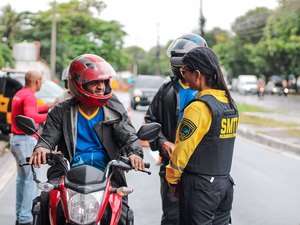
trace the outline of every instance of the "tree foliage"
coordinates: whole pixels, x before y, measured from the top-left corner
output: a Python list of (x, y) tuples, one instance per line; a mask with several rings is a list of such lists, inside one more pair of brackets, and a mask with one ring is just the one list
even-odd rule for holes
[[(294, 74), (298, 76), (300, 72), (300, 0), (278, 0), (280, 6), (273, 11), (266, 8), (257, 8), (249, 11), (234, 21), (232, 28), (234, 34), (219, 28), (206, 32), (204, 37), (208, 43), (216, 52), (222, 65), (229, 73), (233, 77), (243, 73), (262, 75), (268, 77), (274, 74), (281, 74), (285, 75)], [(79, 54), (90, 53), (98, 54), (107, 60), (118, 70), (130, 70), (142, 74), (156, 74), (159, 68), (161, 75), (170, 75), (169, 59), (166, 54), (166, 50), (170, 43), (163, 46), (155, 46), (148, 51), (143, 50), (139, 46), (134, 46), (124, 49), (123, 44), (126, 33), (118, 21), (105, 21), (101, 19), (101, 13), (106, 7), (105, 2), (98, 0), (72, 0), (56, 5), (57, 37), (57, 49), (56, 70), (60, 73), (71, 60)], [(0, 66), (14, 63), (11, 51), (12, 44), (25, 40), (30, 41), (41, 41), (41, 55), (48, 63), (50, 60), (52, 9), (32, 13), (26, 12), (17, 13), (8, 5), (1, 9), (0, 18)]]
[(232, 28), (235, 32), (235, 36), (231, 38), (226, 43), (219, 43), (214, 47), (220, 59), (221, 64), (231, 73), (232, 77), (242, 73), (248, 73), (260, 75), (264, 75), (268, 79), (269, 75), (280, 74), (287, 76), (291, 74), (298, 76), (300, 73), (300, 22), (300, 2), (297, 0), (282, 0), (279, 7), (273, 11), (263, 8), (258, 8), (250, 11), (236, 20)]
[(258, 43), (256, 42), (260, 41), (263, 36), (264, 27), (265, 27), (268, 18), (272, 11), (264, 7), (259, 7), (257, 8), (249, 11), (244, 15), (240, 17), (237, 18), (232, 26), (232, 30), (235, 32), (237, 37), (241, 40), (245, 42), (254, 43)]
[(13, 67), (14, 63), (13, 59), (12, 54), (11, 48), (5, 43), (1, 43), (0, 41), (0, 68), (5, 67)]
[[(123, 40), (126, 34), (126, 32), (122, 30), (122, 26), (116, 21), (105, 21), (94, 16), (95, 12), (99, 14), (103, 10), (105, 9), (105, 5), (102, 1), (94, 0), (85, 0), (81, 1), (77, 0), (71, 0), (70, 2), (62, 3), (56, 5), (56, 22), (57, 26), (56, 51), (57, 55), (56, 60), (56, 69), (59, 73), (69, 64), (72, 59), (81, 54), (90, 53), (99, 55), (108, 61), (117, 69), (127, 64), (128, 63), (126, 55), (121, 51), (123, 47)], [(13, 32), (15, 35), (15, 40), (40, 41), (41, 45), (40, 53), (42, 58), (50, 64), (51, 35), (52, 11), (50, 7), (48, 10), (30, 14), (27, 13), (25, 18), (26, 26), (22, 27), (21, 32)]]

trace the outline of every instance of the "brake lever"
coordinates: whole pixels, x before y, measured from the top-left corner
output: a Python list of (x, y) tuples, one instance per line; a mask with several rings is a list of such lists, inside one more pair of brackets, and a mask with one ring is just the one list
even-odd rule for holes
[(28, 166), (32, 164), (27, 163), (29, 162), (24, 163), (20, 162), (19, 165), (19, 167)]
[(142, 169), (138, 169), (138, 171), (146, 173), (149, 175), (151, 175), (151, 171), (149, 171)]

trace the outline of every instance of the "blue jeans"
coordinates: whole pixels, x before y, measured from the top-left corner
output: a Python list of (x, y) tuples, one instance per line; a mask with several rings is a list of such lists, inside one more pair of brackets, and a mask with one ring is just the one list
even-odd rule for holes
[(33, 177), (30, 165), (28, 166), (19, 167), (19, 162), (26, 162), (26, 157), (31, 157), (33, 149), (37, 142), (36, 138), (26, 135), (13, 135), (10, 140), (10, 145), (11, 151), (16, 161), (17, 167), (16, 193), (16, 218), (19, 223), (25, 223), (32, 222), (33, 219), (31, 211), (32, 209), (32, 203), (33, 199), (37, 196), (37, 184), (33, 181)]

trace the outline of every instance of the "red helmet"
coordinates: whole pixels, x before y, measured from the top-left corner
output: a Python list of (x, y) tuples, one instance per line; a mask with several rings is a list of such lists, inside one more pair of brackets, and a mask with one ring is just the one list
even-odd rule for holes
[[(116, 72), (114, 70), (111, 65), (102, 58), (96, 55), (90, 54), (84, 54), (75, 58), (71, 63), (69, 69), (69, 86), (70, 90), (77, 100), (87, 105), (92, 106), (101, 107), (105, 106), (112, 95), (112, 89), (110, 85), (110, 79), (114, 76), (116, 76)], [(83, 88), (83, 85), (90, 82), (95, 80), (99, 80), (104, 81), (105, 85), (105, 92), (103, 96), (99, 96), (91, 93), (87, 91)]]

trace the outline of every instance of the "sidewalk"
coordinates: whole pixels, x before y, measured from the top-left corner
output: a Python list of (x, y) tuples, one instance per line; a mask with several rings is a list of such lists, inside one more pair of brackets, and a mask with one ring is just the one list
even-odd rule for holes
[[(269, 146), (278, 150), (280, 150), (300, 155), (300, 138), (293, 137), (289, 136), (286, 132), (287, 128), (280, 127), (276, 128), (265, 128), (259, 127), (243, 124), (239, 124), (238, 133), (238, 135), (240, 135), (244, 137), (263, 144)], [(300, 130), (300, 127), (297, 127), (298, 130)]]
[[(287, 108), (283, 108), (274, 112), (250, 112), (244, 113), (244, 115), (276, 120), (280, 122), (284, 122), (296, 124), (299, 124), (299, 126), (287, 127), (269, 127), (257, 126), (245, 124), (239, 124), (238, 135), (242, 136), (255, 141), (282, 151), (300, 155), (300, 138), (299, 134), (292, 134), (288, 131), (294, 130), (298, 130), (300, 133), (300, 119), (299, 114), (294, 111)], [(255, 105), (263, 107), (262, 103), (264, 103), (263, 101), (259, 101), (255, 102), (253, 99), (245, 102), (245, 99), (242, 100), (238, 98), (237, 101), (238, 103), (242, 102), (251, 105)], [(269, 102), (265, 102), (265, 106), (269, 106)], [(293, 105), (290, 106), (293, 107)]]

